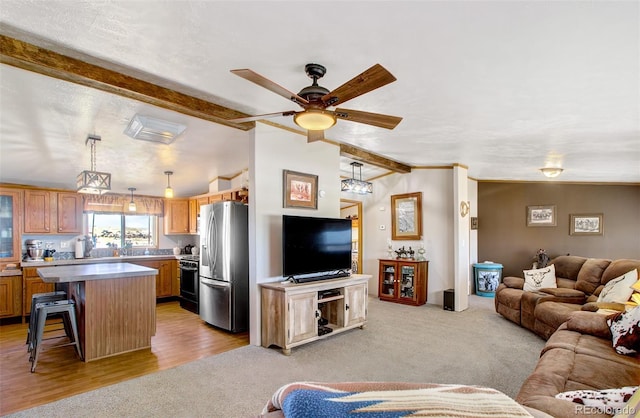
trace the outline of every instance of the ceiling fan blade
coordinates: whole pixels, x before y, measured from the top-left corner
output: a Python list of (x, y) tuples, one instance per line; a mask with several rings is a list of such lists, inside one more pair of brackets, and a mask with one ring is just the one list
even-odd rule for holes
[(308, 143), (324, 140), (324, 131), (320, 130), (308, 130)]
[(322, 101), (329, 106), (333, 106), (342, 103), (390, 83), (397, 80), (392, 74), (379, 64), (376, 64), (365, 71), (322, 97)]
[(228, 121), (237, 123), (241, 123), (260, 120), (280, 116), (289, 116), (294, 115), (297, 111), (287, 111), (283, 112), (279, 112), (252, 116), (228, 120)]
[(375, 126), (388, 129), (393, 129), (402, 121), (401, 117), (392, 116), (388, 115), (368, 112), (337, 108), (333, 113), (334, 113), (337, 118)]
[(238, 69), (234, 70), (229, 70), (234, 74), (258, 85), (301, 105), (302, 106), (310, 103), (307, 100), (272, 81), (249, 69)]

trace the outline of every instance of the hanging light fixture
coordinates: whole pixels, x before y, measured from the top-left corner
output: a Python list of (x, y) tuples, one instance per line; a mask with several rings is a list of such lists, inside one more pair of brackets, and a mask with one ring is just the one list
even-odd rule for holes
[[(352, 178), (348, 179), (343, 179), (341, 182), (341, 191), (351, 192), (359, 194), (363, 194), (372, 193), (372, 183), (362, 180), (361, 168), (363, 164), (358, 162), (353, 162), (350, 164), (352, 167)], [(360, 179), (355, 179), (355, 167), (359, 167), (360, 171)]]
[(100, 195), (109, 192), (111, 189), (111, 174), (104, 172), (98, 172), (95, 170), (96, 160), (95, 142), (101, 140), (101, 137), (96, 135), (88, 135), (85, 145), (91, 140), (91, 170), (82, 171), (77, 177), (77, 193), (96, 194)]
[(133, 192), (137, 189), (135, 188), (131, 187), (127, 189), (131, 191), (131, 200), (128, 207), (129, 211), (134, 212), (137, 210), (136, 204), (135, 203), (133, 199)]
[(172, 187), (171, 189), (170, 180), (170, 176), (174, 173), (171, 171), (165, 171), (164, 174), (167, 175), (167, 187), (165, 190), (165, 195), (164, 193), (165, 198), (173, 198), (174, 194)]
[(333, 114), (317, 109), (307, 109), (306, 111), (295, 114), (294, 118), (294, 122), (301, 127), (308, 130), (325, 130), (332, 127), (336, 122), (336, 118)]
[(544, 167), (546, 168), (541, 168), (540, 170), (546, 177), (550, 178), (554, 178), (560, 175), (563, 171), (563, 169), (559, 167)]

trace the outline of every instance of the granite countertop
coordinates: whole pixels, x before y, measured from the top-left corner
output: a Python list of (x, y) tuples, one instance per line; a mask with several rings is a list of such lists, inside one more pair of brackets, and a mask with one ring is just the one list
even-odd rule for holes
[(109, 279), (126, 278), (144, 276), (157, 275), (159, 270), (129, 263), (100, 263), (96, 264), (87, 264), (37, 268), (38, 274), (44, 282), (51, 283), (58, 283)]
[(21, 261), (21, 267), (45, 267), (71, 265), (83, 265), (101, 263), (120, 263), (130, 261), (143, 261), (147, 260), (151, 261), (156, 260), (172, 259), (179, 260), (186, 255), (174, 255), (153, 255), (131, 256), (105, 257), (94, 257), (75, 259), (60, 259), (48, 262), (49, 261)]

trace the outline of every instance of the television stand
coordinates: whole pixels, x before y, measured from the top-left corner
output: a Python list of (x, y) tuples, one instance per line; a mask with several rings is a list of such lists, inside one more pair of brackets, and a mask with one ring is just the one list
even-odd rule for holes
[(368, 293), (368, 285), (371, 275), (353, 274), (348, 277), (302, 283), (281, 282), (261, 283), (261, 309), (262, 321), (261, 346), (268, 347), (274, 345), (280, 347), (284, 355), (290, 355), (293, 347), (328, 337), (358, 327), (362, 329), (366, 324)]
[(349, 277), (350, 273), (342, 271), (342, 272), (335, 273), (315, 276), (303, 277), (297, 277), (291, 276), (291, 279), (297, 284), (310, 282), (319, 281), (327, 279), (333, 279), (338, 278)]

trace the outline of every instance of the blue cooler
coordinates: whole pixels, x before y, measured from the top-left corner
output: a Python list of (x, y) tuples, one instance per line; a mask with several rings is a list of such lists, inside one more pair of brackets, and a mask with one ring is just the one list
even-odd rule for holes
[(482, 263), (477, 263), (473, 264), (476, 290), (476, 294), (480, 296), (491, 297), (495, 296), (495, 292), (502, 279), (502, 271), (503, 267), (501, 264), (490, 262), (486, 262)]

